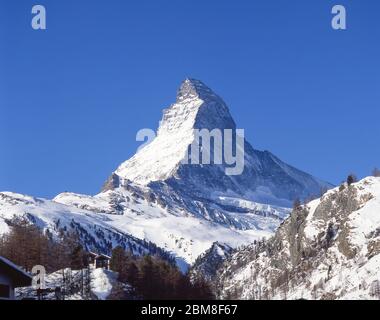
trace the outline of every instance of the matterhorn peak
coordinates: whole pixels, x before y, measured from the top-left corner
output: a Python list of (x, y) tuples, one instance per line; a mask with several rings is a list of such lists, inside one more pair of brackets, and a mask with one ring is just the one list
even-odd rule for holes
[[(242, 157), (239, 152), (239, 161), (233, 164), (226, 160), (226, 151), (230, 150), (238, 156), (237, 147), (232, 139), (232, 145), (215, 147), (215, 136), (224, 142), (226, 133), (236, 135), (238, 130), (225, 102), (201, 81), (188, 78), (183, 81), (178, 91), (176, 102), (163, 111), (163, 116), (157, 134), (151, 142), (142, 148), (130, 159), (121, 164), (114, 173), (111, 183), (114, 189), (119, 185), (124, 185), (123, 181), (143, 186), (163, 184), (168, 185), (180, 193), (195, 193), (203, 199), (215, 200), (215, 198), (230, 196), (271, 205), (289, 206), (296, 197), (305, 198), (319, 193), (321, 189), (332, 186), (284, 163), (270, 153), (256, 150), (245, 140), (239, 150), (244, 150)], [(195, 145), (201, 146), (198, 139), (200, 131), (205, 134), (201, 139), (202, 145), (200, 149), (202, 155), (198, 161), (189, 162), (189, 148)], [(204, 155), (202, 147), (207, 144), (206, 138), (211, 148), (210, 155), (204, 159), (220, 159), (215, 162), (211, 161), (200, 162)], [(243, 170), (231, 176), (227, 173), (227, 169), (238, 165)]]
[(194, 129), (204, 129), (209, 130), (218, 129), (222, 130), (227, 129), (235, 130), (236, 126), (229, 112), (228, 108), (221, 98), (217, 95), (201, 81), (187, 78), (183, 81), (178, 91), (176, 102), (164, 110), (162, 119), (160, 122), (157, 134), (153, 141), (140, 150), (130, 159), (122, 164), (115, 172), (118, 177), (131, 181), (135, 183), (145, 185), (155, 181), (163, 181), (174, 176), (184, 160), (188, 157), (189, 146), (193, 144), (195, 137)]

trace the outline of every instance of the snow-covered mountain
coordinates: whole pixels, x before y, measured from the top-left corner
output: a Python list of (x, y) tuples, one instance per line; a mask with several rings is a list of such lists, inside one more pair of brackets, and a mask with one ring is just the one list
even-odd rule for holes
[[(6, 220), (15, 215), (26, 215), (32, 222), (54, 233), (61, 228), (80, 230), (83, 242), (88, 246), (107, 253), (118, 243), (126, 247), (137, 246), (135, 252), (157, 251), (158, 247), (174, 256), (181, 267), (186, 268), (218, 240), (232, 247), (240, 246), (271, 235), (290, 211), (289, 206), (295, 198), (304, 198), (319, 194), (321, 190), (332, 186), (286, 164), (270, 153), (254, 150), (248, 142), (244, 140), (244, 169), (241, 175), (226, 175), (226, 169), (232, 167), (225, 160), (220, 164), (184, 164), (189, 155), (189, 148), (195, 141), (194, 129), (236, 129), (235, 123), (222, 99), (200, 81), (186, 78), (178, 91), (176, 102), (165, 110), (155, 139), (118, 167), (105, 184), (102, 192), (94, 196), (66, 193), (60, 194), (52, 200), (39, 199), (9, 192), (0, 194), (0, 232), (7, 229)], [(213, 155), (215, 145), (210, 148)], [(201, 146), (205, 148), (203, 140)]]
[[(137, 184), (150, 187), (155, 190), (180, 194), (181, 198), (191, 197), (209, 201), (217, 205), (229, 205), (228, 198), (244, 199), (260, 203), (284, 206), (291, 206), (292, 201), (297, 198), (306, 198), (312, 195), (318, 196), (323, 188), (332, 188), (330, 184), (321, 181), (286, 164), (269, 152), (255, 151), (248, 142), (244, 142), (244, 171), (238, 175), (227, 175), (225, 169), (231, 167), (224, 158), (222, 165), (182, 164), (183, 160), (189, 157), (189, 147), (192, 143), (197, 142), (194, 129), (222, 130), (229, 129), (235, 132), (237, 127), (224, 101), (209, 88), (200, 81), (192, 79), (186, 79), (179, 88), (176, 102), (165, 110), (158, 130), (157, 137), (134, 156), (119, 166), (112, 177), (112, 181), (118, 181), (115, 186), (121, 186), (132, 181)], [(211, 155), (216, 151), (211, 145)]]
[(293, 210), (292, 214), (279, 228), (273, 237), (266, 241), (260, 241), (235, 252), (219, 271), (218, 286), (220, 298), (254, 299), (380, 299), (380, 178), (369, 177), (349, 186), (345, 184), (328, 192), (320, 198)]

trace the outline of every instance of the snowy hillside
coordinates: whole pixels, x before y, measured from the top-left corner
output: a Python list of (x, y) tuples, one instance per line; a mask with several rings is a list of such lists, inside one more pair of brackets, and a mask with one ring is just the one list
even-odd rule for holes
[[(26, 215), (30, 221), (37, 225), (42, 229), (47, 230), (56, 235), (62, 229), (69, 230), (73, 229), (79, 232), (82, 241), (88, 249), (106, 253), (110, 253), (111, 249), (118, 244), (139, 255), (145, 253), (165, 255), (169, 252), (177, 261), (179, 266), (185, 270), (200, 254), (206, 250), (216, 241), (221, 239), (233, 246), (237, 246), (249, 243), (255, 239), (272, 234), (267, 230), (233, 230), (203, 219), (199, 219), (189, 216), (175, 216), (143, 199), (130, 201), (122, 213), (116, 214), (109, 206), (109, 202), (105, 201), (103, 193), (94, 197), (66, 194), (65, 199), (71, 199), (70, 205), (66, 205), (56, 202), (65, 195), (60, 196), (54, 201), (10, 193), (0, 193), (0, 223), (6, 231), (7, 226), (6, 221), (12, 219), (13, 215), (20, 216)], [(271, 231), (278, 225), (279, 219), (263, 218), (263, 222)], [(77, 208), (80, 206), (86, 209)]]
[(0, 226), (3, 226), (3, 232), (7, 231), (9, 221), (16, 216), (25, 216), (33, 223), (43, 230), (48, 230), (53, 236), (57, 236), (60, 231), (66, 231), (73, 230), (79, 233), (81, 240), (88, 250), (93, 250), (106, 253), (110, 253), (114, 246), (121, 245), (135, 254), (140, 255), (145, 253), (158, 254), (164, 256), (168, 255), (165, 251), (160, 249), (154, 244), (135, 237), (112, 226), (111, 222), (110, 215), (88, 211), (65, 205), (52, 201), (8, 192), (0, 193)]
[(260, 299), (363, 299), (380, 298), (380, 178), (370, 177), (350, 186), (346, 184), (328, 192), (320, 199), (311, 202), (294, 210), (290, 217), (282, 224), (272, 239), (236, 251), (219, 271), (219, 293), (221, 298)]

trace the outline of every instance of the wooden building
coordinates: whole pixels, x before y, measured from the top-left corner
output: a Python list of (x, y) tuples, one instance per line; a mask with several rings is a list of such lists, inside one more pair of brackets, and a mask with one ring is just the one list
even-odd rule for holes
[(89, 263), (95, 268), (102, 268), (108, 270), (109, 270), (110, 263), (111, 257), (108, 256), (103, 254), (99, 254), (91, 252), (89, 252)]
[(13, 300), (15, 297), (14, 292), (15, 288), (20, 287), (32, 286), (32, 276), (10, 261), (1, 256), (0, 257), (0, 300)]

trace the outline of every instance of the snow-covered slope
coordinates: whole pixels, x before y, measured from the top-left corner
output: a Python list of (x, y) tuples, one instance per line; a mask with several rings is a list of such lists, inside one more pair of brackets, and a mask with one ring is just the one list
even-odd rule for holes
[(5, 226), (4, 231), (7, 231), (9, 222), (14, 217), (19, 217), (23, 216), (43, 230), (48, 230), (53, 236), (57, 236), (62, 231), (74, 230), (78, 233), (83, 243), (88, 250), (93, 250), (110, 254), (113, 247), (120, 245), (137, 255), (146, 254), (157, 254), (165, 257), (169, 254), (148, 241), (135, 237), (128, 233), (112, 225), (112, 216), (104, 213), (97, 212), (93, 212), (62, 204), (52, 201), (8, 192), (4, 192), (0, 194), (0, 225)]
[[(120, 299), (121, 290), (125, 299), (134, 299), (132, 287), (130, 285), (121, 283), (117, 280), (118, 276), (118, 273), (100, 268), (96, 269), (91, 267), (90, 269), (78, 270), (65, 269), (59, 270), (50, 274), (46, 275), (45, 282), (45, 286), (46, 292), (43, 297), (43, 300), (57, 300), (55, 289), (60, 288), (59, 299), (72, 300), (102, 300), (113, 299), (113, 294), (118, 294)], [(32, 287), (16, 288), (16, 299), (37, 299), (36, 290)]]
[(118, 279), (117, 281), (118, 274), (112, 271), (99, 268), (92, 270), (90, 275), (91, 279), (91, 290), (94, 295), (100, 300), (106, 300), (111, 294), (114, 287), (118, 284)]
[[(131, 183), (125, 186), (103, 192), (93, 197), (69, 193), (60, 194), (53, 200), (77, 208), (108, 215), (108, 224), (116, 229), (134, 236), (154, 243), (161, 248), (173, 254), (181, 268), (186, 268), (194, 262), (196, 258), (211, 246), (215, 241), (222, 241), (234, 247), (246, 244), (261, 238), (270, 236), (289, 212), (289, 209), (260, 204), (228, 198), (222, 198), (223, 207), (214, 205), (207, 207), (209, 203), (189, 198), (184, 199), (170, 193), (158, 192), (148, 187), (143, 188)], [(206, 217), (197, 212), (206, 213)]]
[(380, 298), (380, 178), (369, 177), (350, 186), (344, 185), (328, 192), (322, 197), (296, 209), (280, 227), (274, 236), (267, 241), (249, 246), (234, 253), (219, 271), (219, 287), (222, 298), (259, 299), (363, 299)]

